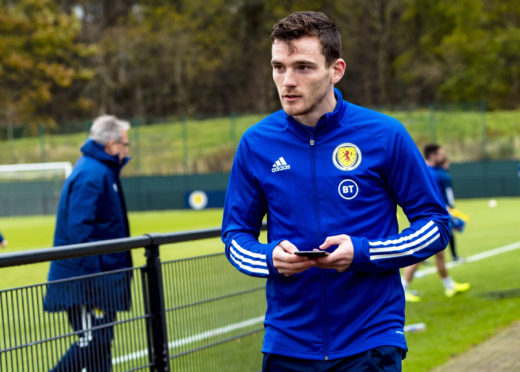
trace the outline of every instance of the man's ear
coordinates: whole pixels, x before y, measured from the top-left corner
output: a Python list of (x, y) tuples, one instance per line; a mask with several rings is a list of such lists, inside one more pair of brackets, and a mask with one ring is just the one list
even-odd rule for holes
[(114, 145), (116, 141), (112, 139), (113, 140), (109, 140), (109, 141), (105, 146), (104, 148), (105, 152), (111, 155), (115, 155), (112, 152), (113, 145)]
[(333, 65), (331, 66), (332, 70), (331, 83), (333, 84), (337, 84), (342, 78), (346, 70), (346, 64), (344, 60), (340, 58), (333, 62)]

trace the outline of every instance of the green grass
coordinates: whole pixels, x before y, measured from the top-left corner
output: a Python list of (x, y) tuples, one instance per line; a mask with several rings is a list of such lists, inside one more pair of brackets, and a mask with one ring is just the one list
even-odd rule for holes
[[(426, 371), (445, 362), (451, 357), (457, 355), (482, 342), (513, 322), (520, 319), (520, 298), (492, 299), (482, 295), (486, 292), (520, 288), (520, 250), (516, 250), (479, 261), (458, 266), (451, 269), (449, 274), (457, 281), (471, 283), (471, 289), (467, 293), (451, 299), (444, 298), (442, 282), (437, 274), (415, 279), (410, 287), (421, 292), (423, 299), (421, 303), (407, 303), (406, 318), (409, 324), (421, 322), (426, 323), (427, 331), (419, 333), (412, 333), (407, 336), (409, 352), (403, 366), (405, 372)], [(457, 207), (470, 215), (470, 221), (464, 233), (456, 235), (458, 255), (466, 257), (501, 246), (520, 241), (520, 231), (518, 227), (518, 212), (520, 205), (520, 198), (499, 198), (497, 208), (488, 208), (487, 199), (461, 200), (457, 201)], [(450, 253), (446, 252), (447, 261), (451, 259)]]
[[(450, 270), (451, 276), (458, 281), (469, 281), (472, 286), (469, 292), (451, 299), (445, 298), (440, 278), (435, 274), (415, 279), (411, 287), (421, 292), (424, 301), (406, 305), (407, 324), (421, 322), (427, 323), (427, 331), (407, 334), (409, 352), (404, 364), (404, 372), (427, 371), (446, 362), (451, 357), (457, 355), (482, 342), (520, 318), (520, 298), (491, 299), (481, 295), (485, 292), (518, 288), (520, 281), (520, 249), (483, 260), (455, 267)], [(520, 241), (520, 230), (518, 226), (518, 211), (520, 207), (520, 198), (498, 198), (498, 207), (489, 209), (487, 199), (457, 200), (457, 208), (470, 215), (471, 219), (465, 231), (457, 235), (458, 253), (466, 257), (501, 246)], [(260, 281), (237, 273), (222, 257), (222, 264), (207, 260), (209, 267), (222, 268), (222, 272), (211, 277), (211, 271), (203, 275), (195, 265), (192, 269), (183, 268), (182, 261), (174, 261), (164, 273), (183, 280), (169, 281), (166, 300), (173, 307), (186, 299), (197, 300), (209, 293), (217, 293), (230, 286), (237, 286), (238, 290), (257, 285)], [(175, 211), (131, 213), (130, 218), (133, 237), (151, 232), (158, 233), (219, 226), (222, 210), (216, 209), (200, 211)], [(54, 216), (0, 218), (0, 227), (10, 241), (9, 252), (51, 246)], [(206, 312), (186, 311), (175, 318), (171, 318), (171, 322), (180, 321), (179, 326), (187, 319), (195, 320), (200, 326), (197, 332), (257, 316), (263, 305), (252, 300), (243, 305), (233, 304), (242, 316), (236, 318), (229, 312), (220, 312), (224, 308), (217, 306), (214, 311), (216, 317), (208, 316)], [(259, 340), (257, 336), (254, 342), (235, 341), (204, 352), (204, 358), (210, 361), (223, 353), (229, 356), (228, 363), (239, 368), (260, 360), (259, 351), (255, 348)], [(4, 269), (0, 269), (2, 288), (7, 288), (45, 281), (48, 263)], [(162, 261), (223, 251), (223, 244), (216, 238), (198, 242), (177, 244), (161, 247)], [(137, 250), (132, 253), (137, 266), (144, 263), (141, 250)], [(177, 337), (184, 337), (190, 333), (177, 327), (169, 332)], [(178, 360), (179, 365), (194, 364), (193, 355)]]
[[(141, 212), (129, 213), (129, 221), (131, 228), (131, 236), (138, 236), (148, 233), (164, 233), (220, 226), (222, 215), (222, 209), (207, 209), (202, 211), (184, 210)], [(7, 248), (0, 250), (0, 253), (14, 252), (24, 250), (52, 247), (55, 220), (55, 216), (26, 216), (22, 217), (0, 217), (0, 228), (9, 243)], [(161, 260), (168, 260), (218, 252), (222, 252), (224, 248), (219, 238), (199, 240), (195, 250), (192, 242), (180, 243), (173, 245), (166, 245), (161, 247)], [(3, 279), (0, 283), (0, 289), (16, 287), (45, 281), (49, 263), (31, 264), (31, 270), (24, 270), (24, 276), (16, 275), (27, 266), (7, 268), (0, 268), (0, 275)], [(132, 252), (135, 266), (144, 265), (144, 249), (137, 249)]]
[[(229, 171), (238, 140), (245, 130), (265, 116), (261, 114), (252, 115), (234, 116), (200, 120), (193, 119), (133, 127), (129, 134), (133, 159), (125, 168), (124, 176), (142, 175), (196, 173)], [(389, 115), (394, 116), (404, 124), (420, 149), (425, 143), (435, 141), (441, 143), (454, 162), (481, 160), (484, 156), (493, 159), (512, 159), (520, 157), (520, 116), (518, 111), (501, 111), (481, 113), (476, 106), (464, 111), (455, 108), (444, 110), (414, 110), (384, 111)], [(75, 162), (80, 155), (79, 148), (87, 136), (87, 132), (64, 135), (46, 135), (42, 138), (35, 137), (16, 139), (9, 141), (0, 141), (0, 164), (64, 161)]]

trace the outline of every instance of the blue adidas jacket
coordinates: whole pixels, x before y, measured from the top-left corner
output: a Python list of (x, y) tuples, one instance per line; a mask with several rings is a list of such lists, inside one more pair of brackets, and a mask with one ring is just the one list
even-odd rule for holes
[[(66, 245), (126, 237), (130, 236), (125, 203), (119, 178), (120, 171), (128, 159), (121, 165), (117, 156), (111, 156), (104, 151), (104, 146), (88, 138), (81, 149), (83, 155), (78, 160), (64, 185), (58, 206), (54, 242), (54, 246)], [(107, 310), (127, 310), (130, 305), (129, 273), (118, 273), (82, 281), (68, 281), (48, 286), (43, 307), (49, 311), (63, 310), (72, 305), (91, 305)], [(132, 267), (130, 251), (82, 257), (51, 262), (48, 279), (50, 281)]]
[[(323, 116), (315, 128), (306, 127), (282, 111), (278, 111), (247, 130), (240, 141), (230, 177), (224, 209), (222, 238), (225, 244), (227, 258), (238, 270), (248, 275), (267, 278), (266, 288), (267, 306), (263, 351), (292, 357), (319, 360), (346, 357), (383, 345), (392, 345), (407, 349), (403, 331), (405, 300), (398, 269), (421, 261), (445, 248), (449, 236), (447, 212), (424, 161), (410, 136), (399, 122), (387, 116), (343, 101), (340, 91), (335, 90), (337, 104), (334, 111)], [(350, 234), (354, 247), (354, 258), (350, 268), (345, 272), (315, 268), (287, 277), (279, 274), (273, 266), (272, 251), (281, 240), (289, 240), (301, 250), (311, 250), (323, 243), (326, 237), (340, 234)], [(411, 223), (410, 227), (399, 233), (396, 211), (397, 205), (401, 206)], [(262, 221), (267, 214), (268, 243), (259, 243), (258, 238)]]

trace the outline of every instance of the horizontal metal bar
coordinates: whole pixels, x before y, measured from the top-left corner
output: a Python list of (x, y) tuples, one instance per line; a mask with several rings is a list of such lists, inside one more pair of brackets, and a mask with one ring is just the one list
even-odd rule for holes
[(258, 291), (262, 291), (265, 290), (265, 285), (260, 287), (252, 288), (250, 289), (234, 293), (199, 301), (181, 305), (173, 307), (165, 308), (165, 311), (168, 312), (180, 310), (185, 308), (192, 307), (213, 302), (217, 301), (247, 294)]
[[(44, 339), (35, 341), (28, 342), (24, 344), (21, 344), (14, 346), (7, 347), (3, 349), (0, 349), (0, 353), (12, 352), (17, 350), (24, 349), (53, 341), (56, 341), (61, 339), (65, 339), (76, 335), (80, 335), (86, 331), (82, 330), (79, 330)], [(151, 316), (149, 313), (144, 315), (135, 317), (119, 321), (111, 322), (98, 326), (93, 326), (89, 328), (89, 331), (94, 331), (109, 327), (110, 326), (114, 327), (114, 326), (137, 321), (150, 318)]]
[(209, 238), (220, 237), (221, 231), (221, 227), (217, 227), (213, 228), (209, 228), (176, 232), (169, 233), (163, 234), (148, 234), (153, 239), (153, 243), (159, 245), (175, 243)]
[[(183, 242), (209, 238), (219, 237), (221, 233), (221, 227), (210, 228), (160, 234), (156, 233), (135, 237), (114, 239), (60, 246), (49, 248), (13, 252), (0, 254), (0, 268), (5, 267), (36, 263), (57, 260), (73, 258), (92, 255), (118, 252), (133, 249), (140, 248), (154, 244), (159, 245)], [(262, 224), (262, 229), (266, 228), (266, 224)]]
[(73, 258), (104, 253), (113, 253), (131, 249), (140, 248), (151, 244), (152, 240), (150, 236), (145, 236), (98, 241), (40, 249), (15, 252), (0, 254), (0, 267), (4, 267), (43, 262), (54, 260)]

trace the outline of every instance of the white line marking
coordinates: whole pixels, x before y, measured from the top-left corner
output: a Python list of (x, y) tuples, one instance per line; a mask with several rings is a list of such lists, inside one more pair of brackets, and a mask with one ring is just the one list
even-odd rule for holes
[[(467, 263), (474, 262), (487, 258), (500, 254), (512, 251), (520, 248), (520, 241), (507, 245), (476, 254), (467, 258), (466, 258), (465, 262), (456, 262), (452, 261), (447, 263), (446, 266), (449, 269), (459, 265)], [(436, 267), (431, 267), (421, 270), (417, 271), (414, 276), (416, 278), (420, 278), (437, 272)]]
[[(191, 336), (170, 342), (168, 344), (169, 349), (189, 344), (219, 335), (229, 333), (235, 330), (248, 327), (260, 323), (264, 322), (264, 315), (258, 317), (249, 319), (241, 322), (232, 324), (219, 328), (211, 330)], [(112, 364), (114, 365), (144, 357), (148, 355), (148, 349), (143, 349), (136, 352), (112, 359)]]

